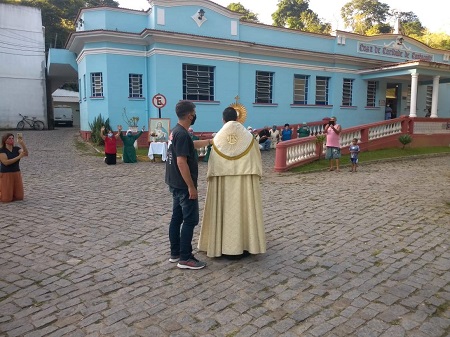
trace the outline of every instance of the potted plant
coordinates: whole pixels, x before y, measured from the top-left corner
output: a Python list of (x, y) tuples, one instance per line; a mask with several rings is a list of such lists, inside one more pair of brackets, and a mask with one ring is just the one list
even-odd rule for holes
[(128, 129), (132, 131), (132, 132), (136, 132), (138, 131), (138, 127), (139, 117), (135, 116), (131, 116), (133, 117), (129, 118), (126, 112), (126, 108), (124, 108), (123, 111), (123, 117), (125, 121), (128, 126)]

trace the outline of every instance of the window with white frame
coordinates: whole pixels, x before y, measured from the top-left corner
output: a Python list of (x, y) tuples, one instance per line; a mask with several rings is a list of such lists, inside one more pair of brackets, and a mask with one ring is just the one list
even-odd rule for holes
[(309, 76), (305, 75), (299, 75), (295, 74), (294, 77), (294, 91), (293, 95), (294, 97), (294, 101), (293, 99), (294, 104), (302, 104), (306, 105), (308, 102), (308, 90)]
[(316, 97), (315, 104), (318, 105), (328, 105), (329, 103), (329, 86), (330, 78), (328, 77), (317, 77), (316, 80)]
[(142, 74), (129, 74), (129, 97), (132, 98), (142, 98), (143, 96), (142, 81)]
[(376, 105), (376, 100), (377, 82), (375, 81), (368, 81), (367, 88), (367, 101), (366, 106), (369, 107), (375, 107)]
[(214, 101), (214, 73), (215, 67), (202, 65), (183, 64), (183, 100), (204, 101)]
[(274, 72), (256, 71), (256, 75), (255, 96), (255, 103), (272, 103), (273, 95), (273, 78)]
[(95, 73), (91, 73), (91, 97), (103, 97), (103, 81), (102, 74), (101, 72), (97, 72)]
[(348, 79), (344, 78), (343, 81), (343, 87), (342, 102), (342, 106), (352, 106), (352, 96), (354, 79)]

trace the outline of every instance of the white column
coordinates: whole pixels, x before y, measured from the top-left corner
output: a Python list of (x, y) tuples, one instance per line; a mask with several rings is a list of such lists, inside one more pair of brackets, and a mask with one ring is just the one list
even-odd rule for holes
[(439, 82), (440, 76), (434, 76), (433, 79), (433, 88), (432, 97), (431, 114), (430, 118), (436, 118), (438, 117), (437, 112), (438, 100), (439, 86)]
[(419, 74), (411, 74), (412, 79), (411, 84), (411, 93), (410, 112), (410, 117), (417, 117), (416, 111), (417, 105), (417, 96), (418, 78)]

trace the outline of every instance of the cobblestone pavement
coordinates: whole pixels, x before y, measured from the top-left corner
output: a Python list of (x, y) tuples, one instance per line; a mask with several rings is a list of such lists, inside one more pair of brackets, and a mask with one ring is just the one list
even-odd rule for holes
[[(333, 337), (338, 336), (446, 337), (450, 335), (450, 156), (366, 165), (362, 164), (358, 173), (340, 172), (323, 172), (308, 174), (278, 174), (272, 172), (274, 152), (262, 153), (266, 172), (262, 182), (264, 210), (268, 247), (266, 254), (234, 260), (208, 258), (201, 252), (197, 256), (208, 263), (205, 269), (195, 271), (179, 269), (168, 261), (168, 226), (171, 210), (171, 198), (163, 181), (164, 164), (155, 163), (121, 164), (106, 167), (101, 157), (83, 154), (75, 147), (76, 131), (68, 127), (53, 131), (24, 131), (31, 155), (21, 161), (26, 197), (25, 201), (0, 205), (0, 336), (44, 336), (115, 336), (120, 337), (143, 336), (222, 336), (226, 337), (267, 336)], [(200, 208), (204, 205), (206, 163), (200, 163)], [(194, 238), (195, 246), (199, 231), (198, 226)]]

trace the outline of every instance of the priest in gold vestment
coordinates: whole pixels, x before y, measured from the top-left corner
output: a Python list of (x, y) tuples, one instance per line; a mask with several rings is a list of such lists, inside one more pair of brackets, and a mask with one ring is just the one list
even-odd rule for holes
[(222, 255), (240, 255), (246, 252), (253, 254), (266, 253), (266, 243), (262, 210), (262, 203), (260, 189), (260, 181), (262, 174), (262, 165), (259, 144), (254, 140), (253, 136), (241, 123), (237, 122), (237, 112), (233, 107), (227, 107), (223, 113), (224, 125), (214, 138), (213, 145), (208, 163), (207, 182), (207, 192), (198, 247), (200, 251), (206, 251), (208, 257), (218, 257)]

